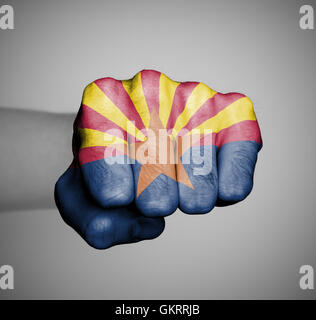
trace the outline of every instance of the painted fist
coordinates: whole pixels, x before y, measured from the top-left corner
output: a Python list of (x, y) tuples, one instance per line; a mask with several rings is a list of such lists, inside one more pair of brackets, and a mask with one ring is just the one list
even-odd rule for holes
[(242, 94), (236, 93), (221, 94), (198, 82), (176, 82), (159, 72), (151, 70), (143, 70), (135, 75), (132, 79), (123, 81), (107, 78), (96, 80), (85, 88), (80, 109), (74, 124), (73, 146), (74, 160), (71, 166), (61, 177), (56, 184), (55, 195), (57, 205), (65, 221), (74, 228), (95, 248), (106, 248), (115, 244), (131, 242), (157, 237), (164, 229), (164, 217), (174, 212), (179, 207), (184, 213), (195, 214), (208, 213), (215, 205), (224, 206), (243, 200), (251, 191), (253, 184), (253, 175), (258, 153), (262, 145), (260, 131), (253, 108), (251, 100)]

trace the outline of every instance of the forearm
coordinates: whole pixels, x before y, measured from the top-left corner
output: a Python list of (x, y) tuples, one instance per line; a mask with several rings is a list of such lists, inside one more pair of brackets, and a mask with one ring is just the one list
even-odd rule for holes
[(53, 207), (54, 203), (53, 195), (54, 185), (57, 179), (66, 166), (68, 166), (72, 158), (71, 148), (72, 126), (75, 114), (59, 114), (11, 109), (0, 108), (0, 211), (20, 209), (42, 208)]

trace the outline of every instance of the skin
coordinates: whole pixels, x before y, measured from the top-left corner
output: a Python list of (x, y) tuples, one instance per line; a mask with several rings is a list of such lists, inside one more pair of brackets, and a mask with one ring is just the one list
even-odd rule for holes
[(71, 139), (75, 114), (61, 114), (13, 109), (0, 108), (0, 144), (1, 150), (0, 173), (0, 208), (1, 212), (55, 207), (54, 194), (54, 186), (58, 178), (55, 190), (56, 196), (56, 203), (65, 222), (73, 228), (94, 248), (103, 249), (117, 244), (134, 242), (157, 237), (163, 232), (165, 224), (163, 218), (145, 218), (134, 205), (124, 206), (111, 209), (107, 209), (96, 203), (87, 189), (81, 170), (77, 168), (68, 168), (60, 178), (62, 168), (69, 165), (72, 159), (71, 148)]
[[(74, 160), (71, 166), (57, 182), (55, 192), (56, 203), (63, 218), (72, 227), (91, 245), (96, 248), (107, 248), (113, 245), (153, 238), (162, 233), (164, 226), (164, 217), (170, 215), (179, 207), (186, 214), (204, 214), (209, 212), (216, 206), (226, 206), (244, 200), (253, 188), (253, 176), (258, 153), (261, 148), (260, 130), (255, 117), (251, 101), (243, 95), (234, 93), (225, 95), (213, 91), (203, 84), (193, 83), (175, 84), (182, 90), (174, 91), (173, 101), (178, 101), (180, 107), (184, 105), (196, 87), (198, 94), (191, 101), (190, 108), (195, 109), (204, 96), (211, 101), (201, 109), (201, 119), (194, 118), (194, 127), (224, 110), (225, 116), (210, 129), (218, 131), (207, 146), (206, 137), (202, 138), (206, 147), (204, 151), (206, 160), (213, 168), (207, 175), (195, 175), (195, 171), (202, 164), (186, 163), (182, 160), (195, 150), (201, 153), (200, 146), (192, 146), (180, 152), (180, 163), (154, 164), (143, 163), (136, 155), (131, 155), (130, 147), (135, 145), (136, 151), (146, 144), (151, 145), (149, 131), (143, 131), (146, 137), (143, 141), (134, 131), (136, 142), (130, 139), (131, 133), (123, 120), (124, 114), (137, 124), (138, 129), (144, 127), (155, 132), (159, 129), (170, 126), (171, 131), (177, 128), (183, 109), (179, 111), (177, 104), (173, 103), (168, 122), (163, 122), (163, 115), (157, 107), (164, 102), (158, 103), (158, 91), (154, 91), (155, 85), (159, 85), (162, 76), (158, 71), (144, 70), (129, 80), (120, 81), (110, 78), (99, 79), (87, 86), (83, 95), (82, 105), (74, 123), (74, 136), (73, 140)], [(105, 142), (104, 135), (109, 129), (119, 130), (112, 135), (126, 142), (129, 147), (116, 140), (111, 145)], [(120, 152), (116, 155), (125, 159), (124, 163), (109, 164), (107, 160), (114, 154), (105, 155), (108, 148)], [(168, 78), (161, 99), (169, 96), (174, 82)], [(135, 219), (141, 222), (136, 236), (133, 231)], [(226, 128), (224, 123), (233, 123), (232, 127), (228, 129), (228, 135), (220, 127)], [(231, 113), (226, 112), (231, 104), (234, 109)], [(176, 137), (175, 144), (179, 146), (180, 137)], [(124, 111), (116, 117), (117, 110)], [(190, 123), (191, 119), (185, 119), (184, 123)]]
[[(78, 139), (78, 127), (84, 115), (81, 107), (77, 116), (70, 114), (57, 114), (0, 108), (1, 157), (0, 168), (0, 205), (1, 211), (54, 207), (53, 193), (60, 213), (65, 222), (79, 233), (88, 244), (97, 249), (104, 249), (115, 245), (155, 238), (163, 232), (165, 224), (164, 217), (171, 214), (178, 208), (188, 214), (204, 214), (211, 211), (216, 206), (226, 206), (244, 200), (253, 188), (253, 176), (258, 153), (262, 144), (254, 140), (238, 140), (210, 146), (208, 160), (212, 165), (212, 171), (206, 176), (193, 175), (194, 168), (200, 166), (195, 164), (183, 164), (185, 172), (194, 188), (189, 187), (180, 176), (183, 172), (174, 163), (178, 178), (159, 173), (154, 179), (147, 169), (143, 178), (152, 180), (148, 186), (137, 196), (139, 176), (143, 165), (137, 161), (133, 164), (119, 164), (109, 165), (102, 159), (80, 163), (79, 150), (81, 150), (82, 137)], [(73, 149), (75, 154), (71, 167), (71, 137), (74, 123)], [(85, 117), (93, 124), (95, 119), (88, 113)], [(190, 149), (181, 153), (181, 159), (190, 153)], [(69, 168), (56, 180), (65, 166)], [(129, 158), (128, 154), (122, 157)]]
[(54, 189), (54, 185), (62, 172), (62, 168), (68, 166), (72, 159), (71, 146), (72, 125), (75, 117), (75, 114), (56, 114), (36, 111), (0, 108), (0, 146), (1, 150), (0, 173), (0, 211), (22, 210), (42, 208), (54, 208), (55, 206), (53, 195)]

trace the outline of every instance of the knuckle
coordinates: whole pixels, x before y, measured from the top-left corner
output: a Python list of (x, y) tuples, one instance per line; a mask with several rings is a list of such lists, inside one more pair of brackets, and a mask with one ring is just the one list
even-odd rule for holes
[(230, 202), (238, 202), (243, 200), (248, 196), (251, 191), (252, 187), (252, 182), (248, 181), (247, 181), (242, 184), (228, 184), (230, 185), (224, 184), (220, 184), (219, 187), (219, 198), (222, 200)]
[(209, 200), (202, 201), (198, 199), (191, 199), (193, 198), (187, 199), (181, 199), (179, 207), (180, 207), (181, 211), (187, 214), (204, 214), (209, 212), (213, 209), (215, 202), (216, 199), (211, 199), (211, 195)]
[(104, 249), (110, 247), (115, 241), (115, 227), (113, 222), (110, 218), (103, 215), (98, 215), (92, 219), (88, 225), (86, 229), (85, 236), (86, 241), (93, 247), (97, 249)]
[(127, 185), (123, 185), (119, 188), (111, 188), (105, 187), (95, 190), (94, 194), (95, 196), (99, 201), (101, 205), (102, 206), (106, 208), (107, 207), (118, 206), (124, 206), (130, 204), (133, 200), (133, 193), (131, 187), (130, 189)]
[(174, 198), (160, 198), (158, 199), (153, 199), (149, 201), (136, 201), (136, 205), (143, 215), (150, 217), (156, 217), (167, 216), (171, 214), (176, 210), (178, 205)]

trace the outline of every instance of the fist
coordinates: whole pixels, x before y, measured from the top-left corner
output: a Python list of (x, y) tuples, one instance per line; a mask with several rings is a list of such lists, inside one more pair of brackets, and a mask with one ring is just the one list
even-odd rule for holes
[(251, 191), (253, 184), (253, 175), (258, 153), (262, 145), (260, 131), (250, 98), (238, 93), (222, 94), (199, 82), (176, 82), (159, 72), (151, 70), (143, 70), (129, 80), (118, 80), (111, 78), (105, 78), (94, 81), (85, 88), (80, 109), (74, 124), (73, 146), (74, 160), (71, 166), (56, 184), (55, 195), (57, 205), (65, 221), (73, 227), (94, 247), (105, 248), (114, 244), (130, 242), (153, 238), (159, 235), (164, 229), (164, 217), (174, 212), (178, 207), (184, 212), (190, 214), (200, 214), (210, 212), (215, 205), (220, 206), (230, 205), (244, 199)]

